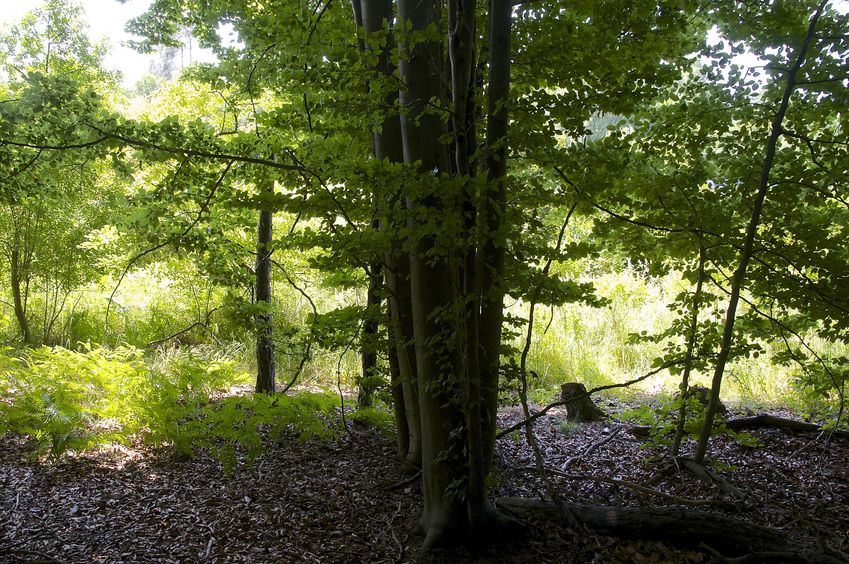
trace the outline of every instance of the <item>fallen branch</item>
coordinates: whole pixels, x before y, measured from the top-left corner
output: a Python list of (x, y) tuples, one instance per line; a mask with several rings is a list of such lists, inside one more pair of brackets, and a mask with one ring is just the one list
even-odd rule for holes
[(746, 429), (769, 427), (773, 427), (780, 428), (796, 432), (804, 432), (808, 433), (817, 432), (833, 432), (834, 436), (845, 438), (849, 438), (849, 432), (839, 429), (833, 430), (818, 424), (812, 423), (780, 417), (768, 414), (758, 414), (758, 415), (733, 419), (729, 420), (725, 423), (726, 428), (735, 431)]
[(383, 488), (384, 491), (391, 491), (405, 486), (417, 481), (422, 474), (422, 470), (418, 470), (415, 474), (401, 481), (390, 485)]
[(744, 498), (745, 494), (722, 477), (707, 467), (693, 459), (683, 457), (679, 457), (675, 459), (676, 464), (683, 467), (694, 476), (707, 483), (719, 487), (721, 491), (729, 495), (740, 498)]
[[(606, 483), (634, 490), (649, 495), (653, 495), (674, 503), (693, 506), (709, 506), (721, 503), (714, 500), (697, 500), (684, 498), (670, 494), (631, 482), (619, 479), (596, 475), (578, 474), (571, 474), (562, 472), (555, 470), (547, 469), (546, 471), (552, 475), (564, 478), (568, 480), (585, 481), (592, 481)], [(524, 471), (536, 472), (536, 467), (525, 467)]]
[(619, 434), (624, 427), (618, 427), (606, 437), (602, 440), (593, 444), (580, 454), (567, 459), (561, 467), (561, 471), (567, 471), (574, 463), (599, 449), (602, 446), (608, 443)]
[[(570, 401), (576, 401), (585, 397), (589, 397), (598, 392), (630, 386), (643, 381), (671, 367), (682, 363), (684, 359), (679, 359), (665, 363), (653, 370), (643, 375), (623, 383), (600, 386), (594, 388), (582, 395), (570, 398)], [(506, 435), (527, 425), (546, 414), (551, 409), (558, 406), (566, 405), (566, 402), (560, 401), (555, 401), (536, 413), (532, 414), (525, 419), (507, 428), (500, 431), (496, 434), (496, 439), (499, 439)]]

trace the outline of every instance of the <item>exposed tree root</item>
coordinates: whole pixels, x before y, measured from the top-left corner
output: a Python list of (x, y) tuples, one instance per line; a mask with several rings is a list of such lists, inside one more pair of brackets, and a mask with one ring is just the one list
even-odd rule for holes
[[(769, 554), (773, 556), (770, 562), (806, 562), (839, 563), (845, 560), (786, 540), (786, 534), (720, 514), (678, 509), (617, 507), (568, 504), (566, 506), (577, 520), (590, 528), (602, 533), (623, 537), (662, 541), (688, 548), (710, 548), (711, 553), (719, 557), (742, 557), (744, 562), (762, 562), (760, 555)], [(536, 499), (510, 497), (497, 500), (498, 507), (519, 517), (535, 516), (563, 522), (562, 512), (553, 502)]]
[(482, 516), (482, 520), (473, 531), (462, 516), (455, 515), (436, 523), (420, 523), (414, 534), (424, 536), (420, 554), (423, 562), (443, 562), (447, 559), (445, 552), (462, 546), (474, 548), (490, 547), (493, 543), (507, 542), (521, 539), (527, 534), (528, 530), (524, 522), (488, 502)]

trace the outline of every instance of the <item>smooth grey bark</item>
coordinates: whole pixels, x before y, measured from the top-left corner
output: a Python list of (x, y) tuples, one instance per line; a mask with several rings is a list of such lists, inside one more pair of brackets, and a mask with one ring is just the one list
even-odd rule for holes
[(504, 245), (495, 243), (503, 228), (506, 203), (507, 141), (510, 79), (512, 2), (508, 0), (490, 0), (489, 52), (488, 59), (489, 73), (486, 142), (486, 189), (482, 195), (478, 218), (480, 247), (477, 271), (480, 286), (479, 347), (479, 364), (482, 400), (481, 416), (483, 423), (482, 443), (484, 447), (485, 469), (491, 466), (494, 454), (498, 386), (503, 318), (503, 305), (505, 290), (503, 286)]
[[(480, 336), (483, 324), (475, 323), (485, 290), (489, 317), (499, 326), (488, 329), (487, 338), (500, 341), (502, 297), (493, 300), (489, 291), (501, 277), (497, 250), (480, 263), (492, 268), (488, 285), (479, 286), (474, 273), (479, 262), (468, 260), (470, 247), (482, 246), (501, 229), (497, 198), (485, 225), (497, 225), (496, 230), (482, 229), (478, 223), (473, 236), (466, 221), (470, 198), (440, 181), (439, 177), (471, 171), (468, 148), (470, 125), (466, 120), (473, 73), (474, 3), (452, 0), (448, 4), (450, 74), (442, 71), (443, 43), (433, 40), (410, 43), (401, 37), (401, 123), (405, 163), (418, 163), (421, 182), (408, 199), (409, 225), (415, 238), (411, 252), (411, 284), (423, 450), (422, 457), (424, 510), (421, 524), (426, 534), (425, 550), (451, 543), (490, 538), (514, 525), (488, 503), (484, 485), (491, 465), (495, 419), (499, 342), (488, 350), (486, 373), (479, 364)], [(503, 47), (490, 56), (508, 58), (496, 64), (496, 87), (492, 95), (506, 95), (509, 77), (510, 2), (494, 0), (492, 34)], [(439, 3), (417, 0), (399, 0), (399, 22), (414, 33), (441, 22)], [(440, 139), (445, 131), (439, 116), (427, 111), (436, 100), (444, 104), (444, 77), (448, 75), (456, 114), (450, 131), (454, 134), (453, 159), (449, 159), (447, 146)], [(502, 103), (491, 103), (504, 128), (494, 130), (493, 145), (503, 149), (507, 115)], [(434, 232), (432, 218), (440, 218), (440, 224), (458, 232)], [(473, 204), (482, 205), (493, 191), (486, 188)], [(503, 170), (496, 167), (493, 178), (503, 178)], [(490, 252), (498, 246), (489, 241)], [(467, 310), (468, 301), (473, 302), (472, 311)]]
[(462, 250), (463, 264), (455, 267), (457, 271), (455, 282), (457, 293), (467, 297), (467, 304), (463, 311), (465, 318), (458, 325), (457, 330), (460, 371), (463, 378), (464, 410), (468, 467), (467, 505), (469, 528), (473, 531), (481, 529), (484, 516), (486, 493), (485, 478), (488, 473), (485, 463), (482, 429), (481, 382), (478, 362), (479, 336), (479, 284), (476, 272), (475, 233), (476, 212), (474, 202), (474, 195), (470, 193), (472, 166), (470, 159), (472, 149), (474, 121), (473, 79), (475, 70), (474, 52), (476, 17), (474, 0), (448, 0), (448, 50), (451, 76), (452, 112), (451, 126), (453, 135), (454, 157), (453, 174), (465, 180), (466, 186), (452, 206), (463, 210), (464, 224), (462, 236), (467, 242), (466, 248)]
[(378, 354), (380, 319), (382, 279), (381, 273), (382, 263), (374, 260), (370, 265), (368, 274), (369, 278), (365, 316), (361, 330), (362, 334), (360, 343), (361, 371), (358, 387), (358, 393), (357, 404), (362, 407), (370, 407), (373, 403), (373, 397), (376, 386), (376, 380), (378, 376)]
[(799, 47), (794, 64), (786, 73), (786, 83), (780, 104), (774, 116), (759, 180), (758, 189), (752, 207), (750, 219), (741, 251), (738, 265), (733, 275), (720, 348), (717, 358), (711, 388), (711, 392), (694, 459), (701, 464), (704, 460), (715, 417), (719, 407), (719, 400), (723, 375), (731, 350), (737, 309), (748, 265), (752, 257), (765, 199), (770, 185), (769, 180), (779, 139), (783, 133), (782, 125), (792, 95), (797, 85), (797, 77), (806, 56), (809, 47), (816, 36), (816, 26), (828, 0), (821, 0), (810, 20), (806, 35)]
[[(432, 178), (448, 172), (448, 160), (445, 146), (440, 140), (444, 127), (439, 117), (426, 111), (431, 100), (442, 100), (442, 78), (439, 67), (442, 56), (442, 46), (437, 40), (409, 42), (406, 33), (401, 38), (400, 74), (403, 85), (400, 94), (402, 139), (405, 164), (418, 163), (421, 181), (408, 199), (409, 225), (415, 237), (411, 251), (410, 276), (422, 439), (422, 486), (424, 509), (421, 524), (426, 534), (424, 545), (427, 549), (450, 543), (467, 532), (467, 509), (455, 488), (467, 482), (462, 444), (457, 444), (457, 434), (464, 424), (463, 412), (456, 403), (462, 394), (454, 331), (457, 325), (448, 311), (458, 298), (453, 272), (444, 248), (437, 247), (437, 233), (419, 233), (424, 225), (422, 219), (441, 217), (444, 225), (456, 225), (446, 194), (435, 192)], [(415, 34), (440, 20), (432, 2), (419, 0), (398, 0), (399, 23)]]
[(272, 393), (275, 389), (275, 364), (273, 342), (272, 317), (270, 312), (271, 300), (271, 245), (273, 234), (273, 213), (268, 210), (260, 210), (257, 231), (257, 246), (255, 272), (256, 277), (255, 290), (255, 300), (257, 304), (263, 303), (267, 306), (266, 310), (256, 315), (256, 349), (257, 369), (256, 392), (261, 393)]
[[(410, 255), (399, 235), (406, 222), (401, 186), (390, 186), (381, 191), (377, 189), (380, 228), (391, 234), (390, 249), (384, 256), (384, 274), (389, 313), (389, 332), (392, 337), (389, 351), (392, 388), (398, 434), (399, 454), (405, 461), (407, 469), (412, 472), (421, 468), (421, 425), (418, 401), (415, 350), (412, 320), (412, 307), (409, 278), (410, 266)], [(376, 159), (396, 163), (404, 162), (400, 118), (393, 110), (399, 94), (397, 89), (392, 89), (382, 101), (385, 114), (379, 130), (373, 133), (373, 152)], [(387, 23), (393, 20), (393, 0), (352, 0), (356, 20), (363, 28), (366, 35), (382, 31)], [(390, 54), (395, 39), (389, 33), (383, 45), (367, 47), (379, 49), (376, 69), (383, 77), (392, 77), (395, 70)]]

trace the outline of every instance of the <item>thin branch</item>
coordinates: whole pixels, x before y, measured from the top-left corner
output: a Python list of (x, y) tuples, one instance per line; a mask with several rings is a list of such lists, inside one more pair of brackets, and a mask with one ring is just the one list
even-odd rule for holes
[(136, 255), (130, 260), (123, 270), (115, 287), (109, 297), (105, 314), (104, 326), (105, 326), (104, 332), (108, 331), (109, 316), (114, 297), (127, 274), (134, 264), (144, 257), (158, 250), (183, 238), (199, 223), (202, 218), (204, 213), (208, 212), (211, 201), (219, 187), (221, 186), (226, 176), (233, 164), (233, 161), (229, 161), (206, 198), (197, 215), (190, 225), (181, 233), (164, 242), (147, 249)]
[(27, 143), (10, 140), (0, 140), (0, 145), (8, 145), (16, 147), (54, 151), (63, 150), (73, 150), (90, 148), (110, 140), (119, 141), (127, 145), (138, 148), (158, 151), (170, 154), (186, 157), (186, 156), (262, 165), (281, 170), (302, 172), (304, 170), (302, 164), (290, 164), (280, 163), (275, 160), (212, 152), (187, 148), (170, 147), (134, 139), (115, 133), (106, 133), (97, 126), (86, 124), (102, 135), (98, 138), (88, 142), (61, 144), (47, 144)]
[(44, 150), (38, 148), (38, 151), (32, 159), (19, 169), (6, 178), (1, 181), (0, 180), (0, 184), (5, 184), (7, 183), (27, 170), (35, 164)]
[[(599, 386), (590, 390), (583, 394), (570, 398), (571, 401), (583, 399), (601, 391), (626, 387), (630, 386), (645, 380), (671, 367), (683, 363), (685, 359), (677, 359), (665, 363), (653, 370), (641, 376), (622, 383)], [(506, 435), (529, 424), (545, 414), (553, 408), (565, 405), (567, 403), (559, 400), (548, 405), (541, 410), (531, 415), (527, 418), (507, 428), (502, 430), (496, 435), (496, 440)]]
[[(701, 506), (716, 505), (719, 503), (714, 500), (695, 500), (676, 496), (631, 482), (619, 479), (596, 475), (576, 474), (570, 474), (551, 469), (545, 470), (552, 475), (575, 481), (592, 481), (606, 483), (635, 490), (642, 493), (659, 497), (675, 503), (694, 506)], [(525, 471), (536, 472), (537, 468), (523, 468)]]
[(621, 221), (649, 229), (655, 231), (670, 233), (679, 233), (691, 231), (685, 228), (671, 228), (663, 227), (651, 224), (644, 221), (627, 217), (601, 205), (590, 198), (573, 182), (572, 182), (558, 166), (553, 166), (553, 168), (565, 183), (572, 187), (576, 193), (583, 197), (589, 202), (591, 206)]
[(187, 327), (176, 332), (166, 337), (152, 341), (146, 344), (146, 348), (152, 348), (157, 345), (161, 344), (174, 339), (200, 326), (205, 327), (209, 326), (211, 315), (223, 307), (224, 306), (219, 306), (207, 312), (206, 312), (204, 321), (197, 321)]

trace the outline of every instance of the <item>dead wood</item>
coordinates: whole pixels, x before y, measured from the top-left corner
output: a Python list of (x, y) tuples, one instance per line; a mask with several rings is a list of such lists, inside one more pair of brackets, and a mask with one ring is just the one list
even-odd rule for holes
[(585, 451), (580, 454), (567, 459), (561, 467), (561, 471), (566, 471), (576, 462), (584, 458), (612, 440), (625, 427), (619, 426), (605, 438), (589, 446)]
[[(601, 533), (630, 538), (662, 541), (690, 548), (709, 547), (720, 554), (745, 557), (754, 553), (779, 553), (797, 561), (830, 563), (843, 561), (786, 540), (786, 535), (774, 530), (721, 514), (679, 509), (619, 507), (573, 504), (565, 504), (565, 508), (582, 524)], [(563, 511), (551, 502), (537, 499), (508, 497), (496, 501), (499, 508), (520, 517), (526, 518), (534, 516), (564, 522)]]
[[(829, 433), (836, 437), (849, 438), (849, 432), (841, 429), (830, 429), (821, 425), (777, 416), (769, 414), (758, 414), (758, 415), (742, 417), (719, 422), (727, 429), (737, 432), (750, 429), (769, 428), (777, 428), (800, 433)], [(629, 429), (630, 433), (636, 437), (644, 439), (651, 436), (651, 426), (634, 426)]]
[[(771, 427), (779, 428), (797, 432), (829, 432), (829, 429), (818, 424), (780, 417), (768, 414), (759, 414), (752, 416), (744, 417), (728, 420), (724, 425), (729, 429), (735, 431), (758, 428)], [(834, 436), (845, 438), (849, 437), (849, 432), (837, 429), (833, 431)]]
[(699, 463), (693, 459), (683, 457), (679, 457), (675, 459), (676, 464), (685, 469), (692, 475), (709, 484), (717, 486), (722, 492), (737, 498), (744, 498), (745, 494), (711, 469)]
[[(709, 388), (702, 386), (690, 386), (687, 391), (687, 397), (694, 397), (703, 407), (707, 407), (710, 392)], [(720, 399), (718, 406), (717, 413), (723, 415), (727, 414), (728, 410)]]
[(590, 422), (602, 420), (607, 415), (595, 405), (585, 387), (584, 384), (574, 382), (572, 383), (566, 383), (561, 386), (561, 401), (566, 405), (567, 413), (567, 419), (580, 422)]
[[(550, 469), (545, 469), (549, 474), (563, 478), (567, 480), (582, 481), (592, 481), (605, 483), (634, 490), (644, 494), (657, 496), (677, 504), (696, 506), (702, 506), (717, 505), (724, 502), (710, 499), (690, 499), (673, 495), (632, 482), (620, 479), (596, 475), (576, 474), (572, 474)], [(537, 472), (537, 469), (533, 467), (528, 467), (524, 470), (531, 472)]]

